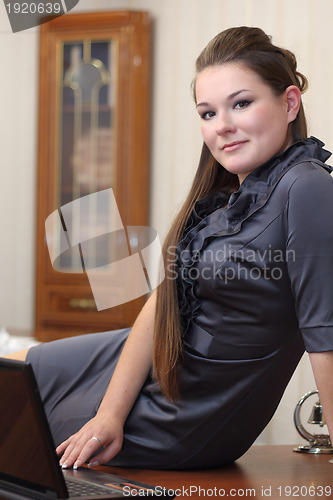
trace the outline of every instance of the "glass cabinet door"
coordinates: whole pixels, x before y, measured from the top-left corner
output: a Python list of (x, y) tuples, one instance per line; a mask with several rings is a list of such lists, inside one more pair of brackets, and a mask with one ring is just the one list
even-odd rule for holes
[[(78, 333), (99, 331), (131, 326), (147, 297), (143, 296), (105, 310), (98, 310), (85, 272), (85, 268), (100, 267), (107, 262), (121, 258), (125, 243), (123, 232), (116, 237), (92, 238), (83, 258), (80, 244), (63, 250), (63, 242), (71, 232), (92, 230), (92, 237), (98, 226), (112, 227), (114, 218), (120, 215), (123, 226), (148, 226), (150, 70), (150, 16), (145, 12), (111, 11), (98, 13), (68, 14), (42, 25), (40, 39), (40, 79), (38, 173), (36, 304), (36, 329), (39, 340), (48, 340)], [(109, 190), (118, 209), (111, 210), (112, 203), (102, 210), (99, 204), (100, 197), (91, 195)], [(118, 282), (108, 293), (117, 293)], [(52, 253), (58, 257), (52, 261)]]

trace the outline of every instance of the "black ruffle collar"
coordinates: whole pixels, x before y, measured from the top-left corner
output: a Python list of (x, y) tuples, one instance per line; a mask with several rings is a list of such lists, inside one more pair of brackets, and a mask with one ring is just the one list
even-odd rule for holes
[(332, 173), (333, 168), (323, 163), (330, 157), (331, 153), (323, 148), (324, 143), (315, 137), (311, 137), (303, 141), (296, 142), (281, 154), (273, 158), (255, 170), (247, 176), (237, 191), (229, 196), (221, 192), (211, 194), (196, 202), (188, 224), (178, 245), (181, 250), (185, 250), (187, 246), (199, 232), (210, 226), (210, 234), (224, 235), (223, 231), (234, 230), (242, 221), (259, 208), (266, 202), (275, 186), (287, 169), (299, 162), (314, 159), (319, 160), (325, 169)]

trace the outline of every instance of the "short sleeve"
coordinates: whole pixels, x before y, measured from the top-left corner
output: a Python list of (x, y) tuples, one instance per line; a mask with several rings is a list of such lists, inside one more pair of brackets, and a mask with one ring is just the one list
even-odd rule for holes
[(323, 168), (314, 166), (313, 170), (306, 170), (295, 180), (290, 188), (287, 215), (288, 231), (286, 256), (292, 291), (295, 298), (296, 310), (300, 329), (304, 339), (305, 347), (308, 352), (317, 352), (333, 350), (333, 179)]

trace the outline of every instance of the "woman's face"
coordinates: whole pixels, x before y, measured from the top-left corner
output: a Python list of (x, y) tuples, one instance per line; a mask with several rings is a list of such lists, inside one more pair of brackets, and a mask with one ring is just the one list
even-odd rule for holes
[(195, 90), (196, 94), (197, 110), (201, 118), (201, 131), (205, 142), (215, 159), (228, 171), (238, 175), (241, 183), (247, 175), (275, 155), (286, 149), (291, 143), (289, 135), (289, 123), (296, 118), (299, 106), (300, 93), (297, 87), (291, 86), (280, 96), (276, 96), (268, 85), (253, 71), (248, 69), (240, 63), (226, 63), (221, 65), (208, 67), (197, 75)]

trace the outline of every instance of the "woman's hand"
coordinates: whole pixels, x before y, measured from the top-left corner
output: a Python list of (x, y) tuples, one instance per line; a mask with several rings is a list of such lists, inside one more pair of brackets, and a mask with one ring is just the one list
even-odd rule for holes
[(121, 449), (123, 440), (123, 424), (117, 420), (105, 415), (97, 413), (95, 417), (89, 421), (75, 434), (71, 436), (57, 447), (56, 452), (59, 455), (63, 453), (59, 464), (64, 468), (71, 467), (77, 468), (89, 460), (88, 459), (102, 447), (101, 452), (96, 455), (89, 464), (90, 467), (96, 466), (101, 463), (105, 463), (112, 459)]

